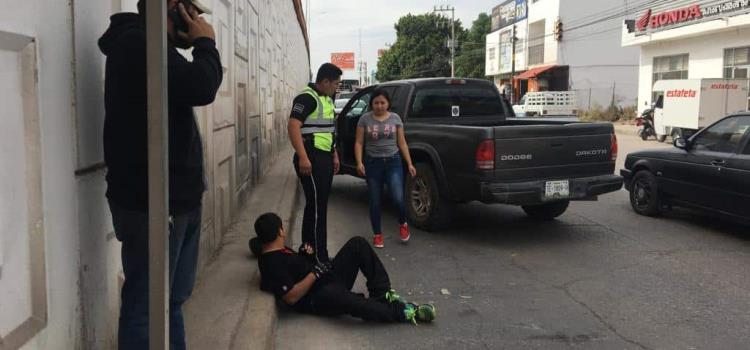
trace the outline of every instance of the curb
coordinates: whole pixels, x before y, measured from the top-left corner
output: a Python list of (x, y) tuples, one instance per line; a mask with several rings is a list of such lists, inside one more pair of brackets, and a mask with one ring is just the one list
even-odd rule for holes
[[(244, 332), (245, 336), (238, 334), (238, 336), (247, 340), (238, 339), (237, 344), (246, 344), (246, 346), (237, 346), (233, 345), (230, 349), (256, 349), (273, 350), (275, 347), (275, 340), (278, 318), (278, 310), (274, 296), (270, 294), (260, 290), (260, 272), (256, 269), (250, 281), (250, 296), (246, 305), (245, 315), (242, 322), (238, 325), (238, 329), (250, 330), (248, 332)], [(290, 188), (289, 181), (294, 181), (291, 205), (288, 212), (280, 213), (283, 225), (287, 228), (289, 232), (293, 232), (294, 228), (294, 217), (299, 204), (300, 196), (300, 185), (294, 172), (291, 172), (284, 187), (286, 189)], [(276, 161), (283, 161), (280, 156)]]
[(291, 164), (291, 153), (289, 148), (281, 151), (271, 161), (270, 165), (238, 211), (232, 223), (221, 238), (221, 246), (200, 271), (191, 297), (183, 307), (187, 342), (190, 348), (205, 349), (274, 349), (277, 319), (277, 307), (274, 295), (260, 290), (260, 276), (257, 265), (257, 259), (249, 252), (247, 242), (253, 234), (253, 221), (261, 214), (270, 211), (277, 212), (286, 228), (292, 226), (300, 198), (299, 183)]
[[(257, 269), (252, 277), (251, 284), (255, 288), (251, 293), (250, 301), (245, 315), (251, 319), (243, 326), (244, 329), (250, 329), (249, 334), (255, 334), (255, 339), (262, 339), (260, 343), (255, 346), (250, 346), (249, 349), (258, 349), (271, 350), (275, 349), (276, 332), (278, 320), (278, 310), (274, 296), (260, 290), (260, 274)], [(293, 232), (296, 226), (294, 218), (299, 204), (300, 197), (299, 182), (297, 182), (293, 196), (291, 209), (284, 215), (282, 215), (282, 221), (289, 232)], [(270, 319), (264, 325), (261, 317), (253, 317), (254, 312), (266, 313)], [(252, 306), (257, 303), (258, 307)]]

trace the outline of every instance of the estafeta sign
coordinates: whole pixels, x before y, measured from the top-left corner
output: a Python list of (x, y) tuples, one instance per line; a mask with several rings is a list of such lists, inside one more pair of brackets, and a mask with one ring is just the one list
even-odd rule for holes
[(654, 31), (680, 24), (699, 21), (703, 19), (740, 11), (750, 9), (750, 0), (734, 0), (718, 4), (710, 5), (705, 5), (695, 4), (680, 8), (667, 10), (659, 13), (655, 13), (650, 9), (645, 12), (636, 22), (636, 28), (637, 32)]
[(690, 98), (694, 98), (698, 95), (696, 90), (676, 89), (677, 90), (670, 90), (666, 92), (667, 97), (679, 97)]

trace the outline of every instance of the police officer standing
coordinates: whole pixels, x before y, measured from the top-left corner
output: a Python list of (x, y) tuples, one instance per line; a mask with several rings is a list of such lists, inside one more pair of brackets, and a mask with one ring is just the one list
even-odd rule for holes
[(340, 164), (335, 148), (335, 118), (333, 98), (341, 81), (342, 70), (330, 63), (324, 63), (318, 70), (315, 83), (310, 83), (294, 100), (288, 126), (289, 138), (295, 151), (293, 162), (304, 191), (306, 199), (302, 228), (302, 244), (313, 247), (313, 254), (317, 262), (329, 262), (329, 256), (327, 250), (327, 203), (334, 173), (338, 173)]

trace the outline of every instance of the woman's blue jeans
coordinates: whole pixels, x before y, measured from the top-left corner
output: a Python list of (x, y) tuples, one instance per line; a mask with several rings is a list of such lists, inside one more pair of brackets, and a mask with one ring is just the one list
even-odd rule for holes
[(398, 212), (400, 225), (406, 223), (406, 210), (404, 200), (404, 173), (401, 155), (397, 154), (391, 157), (380, 158), (370, 157), (366, 157), (364, 162), (369, 195), (370, 217), (373, 234), (378, 234), (382, 233), (381, 224), (381, 206), (383, 187), (386, 184), (389, 190), (389, 194)]

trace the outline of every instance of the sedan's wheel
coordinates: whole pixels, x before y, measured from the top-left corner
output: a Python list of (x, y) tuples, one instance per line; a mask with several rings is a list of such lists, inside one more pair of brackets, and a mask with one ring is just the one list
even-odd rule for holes
[(636, 212), (642, 215), (651, 216), (656, 216), (660, 214), (661, 205), (660, 202), (660, 196), (656, 179), (654, 175), (649, 171), (645, 170), (641, 170), (634, 175), (630, 195), (630, 199), (631, 205)]

